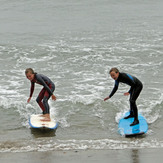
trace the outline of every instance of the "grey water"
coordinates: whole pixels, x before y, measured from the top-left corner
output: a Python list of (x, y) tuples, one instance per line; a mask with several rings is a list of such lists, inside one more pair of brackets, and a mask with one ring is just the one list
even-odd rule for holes
[[(70, 150), (103, 149), (158, 148), (163, 148), (162, 110), (163, 106), (163, 16), (163, 0), (158, 0), (154, 1), (150, 0), (116, 1), (112, 0), (75, 0), (63, 1), (52, 0), (46, 1), (24, 0), (18, 1), (0, 0), (0, 70), (0, 110), (1, 114), (0, 123), (0, 152), (16, 152)], [(129, 87), (125, 85), (120, 85), (119, 89), (113, 97), (105, 103), (103, 99), (108, 96), (114, 85), (114, 82), (109, 75), (109, 71), (111, 67), (118, 67), (121, 72), (126, 72), (137, 77), (143, 82), (144, 88), (137, 102), (139, 111), (147, 120), (149, 127), (148, 133), (144, 136), (140, 138), (132, 138), (128, 139), (118, 134), (118, 121), (129, 108), (128, 97), (123, 96), (124, 92), (128, 91)], [(33, 133), (29, 127), (28, 121), (31, 114), (42, 113), (35, 100), (42, 87), (37, 85), (31, 102), (27, 104), (30, 88), (30, 83), (25, 77), (24, 72), (27, 67), (32, 67), (36, 72), (44, 74), (54, 81), (56, 88), (54, 93), (58, 99), (55, 101), (49, 100), (51, 116), (57, 120), (60, 125), (54, 134)]]

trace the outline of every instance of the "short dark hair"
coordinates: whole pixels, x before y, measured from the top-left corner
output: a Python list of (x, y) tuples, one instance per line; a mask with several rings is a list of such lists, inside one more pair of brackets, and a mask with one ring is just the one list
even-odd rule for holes
[(29, 72), (33, 74), (35, 74), (34, 70), (32, 68), (28, 68), (25, 70), (25, 74), (29, 73)]
[(119, 73), (119, 70), (115, 67), (113, 68), (111, 68), (109, 72), (109, 75), (113, 70), (115, 73)]

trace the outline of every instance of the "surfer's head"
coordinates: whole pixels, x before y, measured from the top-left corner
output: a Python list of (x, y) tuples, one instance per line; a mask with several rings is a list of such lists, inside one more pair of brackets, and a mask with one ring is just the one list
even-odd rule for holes
[(31, 81), (34, 79), (35, 72), (34, 71), (32, 68), (28, 68), (25, 70), (25, 74), (27, 78)]
[(117, 80), (119, 76), (119, 70), (116, 68), (111, 68), (110, 72), (109, 73), (111, 77), (115, 80)]

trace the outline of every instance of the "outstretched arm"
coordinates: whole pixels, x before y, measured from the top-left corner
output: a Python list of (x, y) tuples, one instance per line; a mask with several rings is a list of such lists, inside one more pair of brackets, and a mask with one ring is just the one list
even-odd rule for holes
[(30, 96), (27, 101), (29, 103), (33, 94), (34, 90), (35, 84), (36, 83), (32, 82), (31, 83)]
[(117, 81), (115, 81), (115, 84), (113, 89), (109, 96), (104, 99), (104, 101), (108, 100), (109, 99), (114, 95), (118, 88), (119, 84), (119, 82)]
[(27, 101), (29, 103), (31, 99), (31, 97), (29, 97)]
[(54, 95), (52, 95), (52, 100), (56, 101), (54, 100), (56, 100), (56, 96)]
[(109, 96), (105, 98), (104, 97), (104, 101), (108, 100), (110, 97)]
[(123, 94), (125, 95), (126, 96), (127, 96), (131, 93), (127, 92)]

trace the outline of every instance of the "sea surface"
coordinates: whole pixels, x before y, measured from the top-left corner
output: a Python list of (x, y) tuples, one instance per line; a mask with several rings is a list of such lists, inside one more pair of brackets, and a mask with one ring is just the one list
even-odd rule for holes
[[(100, 0), (38, 0), (11, 0), (0, 0), (0, 110), (0, 152), (21, 152), (44, 151), (92, 150), (163, 148), (163, 123), (162, 119), (163, 113), (163, 0)], [(143, 90), (137, 102), (139, 112), (145, 117), (149, 125), (149, 129), (146, 135), (140, 137), (128, 138), (119, 135), (118, 130), (118, 122), (125, 112), (129, 110), (129, 97), (123, 96), (123, 93), (128, 91), (129, 87), (121, 83), (115, 95), (104, 103), (104, 98), (108, 96), (112, 90), (114, 83), (113, 79), (109, 75), (109, 69), (116, 66), (122, 72), (126, 72), (139, 78), (142, 82), (144, 86)], [(37, 84), (30, 103), (26, 103), (30, 92), (30, 82), (26, 79), (24, 71), (29, 67), (33, 68), (35, 72), (43, 74), (49, 77), (56, 84), (56, 89), (54, 93), (57, 97), (56, 101), (49, 100), (51, 117), (58, 120), (59, 126), (55, 133), (43, 133), (31, 130), (28, 123), (31, 114), (38, 114), (42, 112), (35, 100), (42, 87)]]

